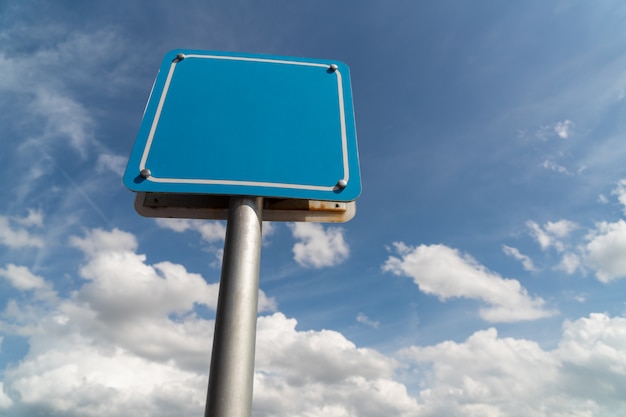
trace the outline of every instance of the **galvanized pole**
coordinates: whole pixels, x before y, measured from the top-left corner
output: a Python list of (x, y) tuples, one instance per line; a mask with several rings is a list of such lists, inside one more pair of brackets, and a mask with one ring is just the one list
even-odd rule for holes
[(205, 417), (251, 417), (258, 296), (261, 242), (262, 214), (263, 199), (259, 197), (231, 197), (224, 250), (214, 335)]

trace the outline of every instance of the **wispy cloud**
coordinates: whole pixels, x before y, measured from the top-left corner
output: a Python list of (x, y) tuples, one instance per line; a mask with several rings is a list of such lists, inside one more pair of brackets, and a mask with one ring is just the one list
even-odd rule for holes
[(522, 263), (524, 269), (528, 271), (536, 271), (536, 268), (532, 260), (529, 256), (523, 254), (516, 248), (505, 245), (503, 245), (503, 252), (507, 255), (512, 257)]
[(569, 175), (571, 175), (570, 171), (565, 167), (556, 163), (556, 162), (550, 160), (546, 160), (540, 165), (544, 168), (548, 170), (562, 174)]
[(571, 232), (577, 229), (580, 226), (574, 222), (565, 219), (554, 222), (549, 221), (542, 226), (533, 221), (528, 221), (526, 224), (530, 231), (531, 236), (535, 238), (540, 245), (541, 249), (546, 250), (553, 246), (558, 252), (562, 252), (566, 246), (564, 239), (568, 237)]
[(106, 171), (110, 171), (122, 177), (124, 170), (128, 160), (127, 157), (119, 155), (115, 155), (107, 153), (104, 153), (97, 156), (96, 168), (97, 172), (102, 173)]
[(541, 140), (547, 140), (553, 138), (567, 139), (573, 134), (574, 130), (574, 124), (571, 120), (567, 119), (563, 121), (556, 122), (539, 127), (535, 132), (535, 137)]
[(375, 329), (379, 328), (381, 322), (372, 320), (365, 314), (363, 313), (358, 313), (357, 317), (356, 318), (357, 322), (364, 324)]
[(43, 217), (42, 212), (30, 209), (27, 217), (16, 217), (0, 216), (0, 244), (13, 248), (32, 247), (38, 247), (40, 248), (44, 246), (44, 241), (42, 237), (32, 233), (29, 229), (36, 227), (40, 227), (43, 223)]
[(566, 139), (570, 137), (572, 135), (574, 126), (573, 122), (570, 120), (566, 120), (564, 121), (555, 123), (554, 128), (554, 130), (558, 137), (562, 139)]

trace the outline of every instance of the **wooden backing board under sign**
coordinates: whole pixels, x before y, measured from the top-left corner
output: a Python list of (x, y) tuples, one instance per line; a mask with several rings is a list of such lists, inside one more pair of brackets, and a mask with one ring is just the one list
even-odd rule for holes
[[(230, 196), (222, 195), (190, 194), (155, 193), (139, 192), (136, 196), (135, 203), (135, 210), (144, 217), (173, 218), (227, 220)], [(264, 198), (263, 215), (263, 221), (306, 222), (323, 222), (340, 223), (350, 221), (356, 214), (356, 205), (354, 201), (348, 202), (324, 201), (300, 199)]]

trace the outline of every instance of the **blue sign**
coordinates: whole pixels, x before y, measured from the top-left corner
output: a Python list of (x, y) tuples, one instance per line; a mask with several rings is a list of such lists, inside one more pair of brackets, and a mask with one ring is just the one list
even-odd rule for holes
[(174, 50), (166, 55), (156, 79), (124, 177), (124, 184), (133, 191), (158, 193), (240, 195), (336, 201), (353, 201), (360, 195), (361, 187), (353, 105), (348, 66), (338, 61), (206, 51)]

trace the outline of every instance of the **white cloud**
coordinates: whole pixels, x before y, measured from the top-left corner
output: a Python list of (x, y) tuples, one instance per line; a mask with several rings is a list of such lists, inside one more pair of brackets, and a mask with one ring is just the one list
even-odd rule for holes
[(535, 137), (541, 140), (546, 140), (550, 138), (550, 137), (554, 135), (553, 128), (553, 126), (548, 125), (544, 125), (540, 127), (535, 131)]
[(102, 173), (106, 171), (110, 171), (117, 174), (121, 177), (123, 175), (128, 159), (127, 157), (105, 153), (99, 155), (96, 164), (96, 170), (98, 173)]
[[(122, 416), (147, 414), (157, 417), (173, 415), (186, 416), (198, 415), (204, 406), (212, 337), (213, 321), (201, 318), (193, 310), (195, 304), (204, 304), (214, 309), (217, 284), (207, 284), (199, 275), (190, 273), (182, 266), (164, 262), (154, 265), (146, 264), (144, 256), (134, 252), (137, 248), (134, 236), (120, 230), (106, 231), (96, 229), (86, 232), (84, 237), (70, 239), (74, 246), (85, 252), (86, 263), (79, 272), (86, 282), (71, 295), (43, 304), (13, 301), (1, 316), (0, 326), (3, 330), (12, 329), (28, 339), (30, 350), (20, 362), (5, 369), (0, 405), (13, 415), (34, 415), (39, 410), (62, 415)], [(277, 313), (259, 318), (257, 338), (254, 415), (284, 417), (290, 416), (345, 415), (373, 416), (385, 415), (414, 416), (418, 410), (417, 402), (408, 394), (405, 386), (394, 379), (396, 361), (371, 349), (359, 348), (339, 333), (332, 331), (296, 331), (296, 321)], [(266, 297), (260, 304), (269, 305)]]
[(565, 322), (561, 339), (556, 350), (545, 350), (531, 340), (499, 337), (496, 329), (478, 331), (462, 342), (447, 341), (431, 346), (414, 346), (401, 351), (398, 359), (414, 364), (425, 383), (417, 398), (426, 416), (441, 415), (530, 417), (559, 416), (591, 416), (618, 417), (626, 413), (626, 318), (608, 316), (601, 313), (577, 320)]
[(529, 221), (525, 224), (531, 229), (531, 235), (539, 242), (540, 246), (544, 250), (548, 248), (552, 245), (552, 239), (535, 221)]
[(578, 225), (574, 222), (564, 219), (556, 222), (546, 222), (543, 227), (539, 226), (535, 221), (528, 221), (526, 224), (531, 231), (531, 235), (536, 239), (542, 249), (545, 250), (553, 246), (559, 253), (566, 249), (566, 244), (561, 240), (568, 237), (570, 233), (578, 228)]
[[(546, 351), (533, 341), (498, 336), (496, 329), (480, 330), (461, 342), (446, 341), (430, 346), (411, 346), (392, 356), (357, 346), (336, 330), (298, 331), (297, 321), (276, 313), (258, 319), (253, 415), (261, 417), (381, 416), (424, 417), (443, 415), (529, 417), (598, 415), (616, 417), (626, 414), (626, 318), (597, 314), (564, 324), (562, 338), (556, 349)], [(70, 416), (117, 417), (148, 414), (155, 417), (200, 415), (205, 405), (213, 322), (194, 314), (193, 306), (199, 302), (215, 307), (210, 294), (214, 284), (203, 283), (203, 278), (167, 261), (151, 266), (136, 252), (136, 238), (126, 232), (93, 230), (71, 241), (86, 254), (86, 262), (80, 272), (87, 281), (72, 294), (42, 303), (34, 299), (12, 301), (0, 317), (0, 329), (14, 332), (28, 339), (30, 349), (24, 358), (2, 370), (4, 382), (0, 383), (0, 410), (7, 415), (24, 416), (44, 413)], [(494, 274), (457, 254), (444, 260), (469, 264), (476, 277)], [(404, 261), (417, 250), (398, 243), (397, 250), (405, 254)], [(498, 285), (498, 279), (485, 279), (485, 285)]]
[[(96, 140), (94, 133), (96, 124), (91, 112), (77, 97), (76, 92), (84, 93), (81, 89), (98, 87), (105, 94), (116, 87), (127, 86), (130, 71), (119, 71), (125, 67), (131, 67), (135, 57), (128, 55), (122, 60), (111, 60), (112, 53), (123, 53), (127, 49), (124, 40), (109, 31), (95, 30), (88, 33), (77, 31), (68, 34), (59, 32), (57, 27), (44, 24), (38, 27), (38, 36), (45, 37), (47, 42), (40, 42), (42, 46), (26, 53), (12, 54), (0, 52), (0, 71), (3, 75), (0, 85), (0, 91), (15, 97), (15, 101), (23, 105), (22, 115), (31, 121), (30, 126), (42, 126), (22, 144), (22, 149), (28, 150), (28, 160), (33, 161), (33, 146), (39, 147), (43, 144), (65, 143), (84, 158), (92, 147), (101, 150), (106, 148)], [(89, 56), (90, 60), (75, 60), (75, 56)], [(32, 30), (27, 33), (21, 33), (20, 37), (32, 36)], [(36, 123), (32, 123), (33, 118), (38, 119)], [(99, 83), (94, 83), (93, 79), (98, 79)]]
[[(98, 181), (98, 189), (104, 186), (106, 179), (101, 176), (77, 174), (90, 168), (68, 168), (68, 154), (80, 155), (80, 159), (72, 163), (86, 164), (88, 160), (95, 161), (95, 153), (109, 155), (108, 145), (98, 140), (101, 116), (107, 94), (129, 91), (129, 74), (138, 74), (131, 69), (137, 58), (135, 54), (125, 54), (130, 46), (111, 32), (91, 28), (88, 32), (60, 30), (60, 25), (41, 22), (37, 27), (27, 27), (10, 33), (13, 29), (2, 28), (0, 35), (16, 41), (16, 46), (5, 42), (0, 51), (0, 94), (3, 98), (4, 111), (8, 125), (2, 128), (10, 135), (18, 134), (18, 139), (2, 150), (11, 163), (8, 170), (20, 173), (7, 190), (13, 192), (11, 202), (15, 207), (27, 200), (35, 199), (62, 210), (64, 205), (76, 195), (89, 200), (82, 187), (86, 183), (94, 184)], [(120, 170), (120, 159), (100, 159), (91, 165), (97, 173), (106, 168)], [(106, 220), (106, 216), (96, 207), (92, 208)], [(126, 56), (118, 61), (110, 58), (117, 55)], [(87, 55), (90, 59), (75, 59)], [(53, 195), (57, 201), (50, 200)]]
[[(224, 241), (226, 232), (226, 221), (220, 221), (201, 220), (189, 219), (167, 218), (155, 218), (156, 222), (160, 227), (180, 233), (191, 231), (198, 232), (203, 240), (209, 243), (214, 243)], [(271, 222), (264, 222), (262, 226), (263, 239), (265, 244), (267, 238), (276, 232), (276, 226)]]
[[(153, 416), (180, 415), (197, 415), (205, 402), (208, 363), (210, 356), (213, 321), (202, 318), (193, 309), (201, 303), (213, 311), (217, 304), (218, 283), (208, 284), (200, 275), (188, 272), (183, 266), (165, 262), (148, 266), (145, 255), (136, 254), (137, 242), (133, 235), (116, 229), (109, 231), (94, 229), (86, 232), (84, 237), (72, 237), (69, 242), (86, 254), (86, 264), (79, 270), (86, 283), (65, 298), (11, 300), (1, 317), (0, 328), (29, 338), (30, 351), (20, 363), (5, 370), (4, 388), (9, 401), (4, 403), (19, 415), (32, 415), (36, 409), (67, 415), (140, 415), (148, 410)], [(10, 266), (4, 271), (14, 285), (29, 289), (51, 286), (42, 278), (32, 274), (25, 268)], [(275, 310), (275, 301), (260, 291), (258, 308), (262, 311)]]
[(567, 168), (549, 160), (545, 160), (542, 164), (543, 169), (544, 168), (555, 172), (567, 174), (568, 172)]
[(623, 212), (626, 216), (626, 179), (621, 179), (623, 180), (618, 181), (616, 188), (611, 192), (612, 195), (616, 195), (619, 202), (624, 208), (623, 207)]
[(569, 170), (565, 167), (558, 164), (553, 161), (547, 160), (545, 160), (542, 164), (541, 166), (546, 169), (559, 173), (568, 175), (570, 174)]
[(357, 317), (356, 318), (357, 322), (361, 323), (376, 329), (380, 326), (380, 322), (372, 320), (365, 314), (363, 313), (358, 313)]
[[(136, 254), (137, 242), (132, 234), (115, 229), (109, 232), (101, 229), (95, 229), (87, 232), (85, 238), (71, 237), (70, 242), (84, 252), (88, 258), (88, 263), (80, 269), (81, 276), (90, 282), (84, 285), (78, 295), (80, 301), (85, 301), (103, 317), (120, 318), (133, 314), (150, 315), (162, 315), (167, 313), (191, 310), (194, 304), (203, 304), (212, 309), (217, 306), (218, 283), (207, 284), (201, 275), (187, 272), (183, 266), (167, 262), (163, 262), (150, 266), (145, 263), (145, 255)], [(259, 299), (259, 309), (263, 311), (272, 309), (274, 301), (262, 295)], [(98, 310), (102, 306), (105, 310)]]
[[(32, 227), (42, 226), (43, 218), (40, 211), (29, 210), (29, 213), (27, 217), (19, 218), (10, 218), (6, 216), (0, 216), (0, 244), (13, 248), (32, 247), (43, 247), (44, 243), (41, 237), (32, 234), (26, 229)], [(16, 223), (25, 227), (20, 227), (14, 224)]]
[(626, 405), (623, 400), (626, 396), (626, 317), (610, 317), (604, 314), (594, 313), (588, 317), (566, 322), (563, 327), (563, 336), (558, 348), (554, 353), (561, 361), (561, 388), (573, 397), (590, 402), (600, 409), (592, 415), (613, 416), (626, 415)]
[(27, 267), (14, 265), (15, 264), (9, 264), (4, 268), (0, 268), (0, 276), (8, 280), (14, 288), (21, 290), (28, 290), (41, 289), (47, 286), (43, 278), (32, 273)]
[(524, 269), (528, 271), (537, 271), (531, 258), (523, 254), (516, 248), (505, 245), (503, 245), (503, 252), (507, 255), (512, 257), (522, 263)]
[(39, 355), (30, 354), (18, 366), (5, 373), (5, 385), (9, 386), (17, 411), (14, 415), (36, 415), (36, 410), (43, 410), (50, 415), (89, 416), (106, 416), (119, 417), (131, 415), (169, 416), (173, 415), (190, 416), (198, 412), (204, 401), (205, 378), (201, 374), (182, 370), (173, 362), (160, 362), (144, 359), (116, 347), (108, 351), (92, 345), (86, 340), (74, 340), (74, 346), (51, 346)]
[(277, 229), (276, 223), (267, 221), (262, 223), (263, 246), (268, 246), (270, 243), (269, 237), (270, 237), (276, 233)]
[[(207, 249), (216, 257), (208, 264), (214, 268), (218, 268), (222, 266), (223, 250), (223, 243), (225, 239), (226, 231), (226, 222), (222, 221), (188, 219), (168, 218), (155, 218), (156, 222), (160, 227), (180, 233), (191, 231), (199, 233), (202, 240), (210, 244)], [(265, 237), (265, 229), (263, 232)]]
[(556, 268), (564, 271), (568, 274), (572, 274), (578, 270), (581, 265), (581, 261), (579, 256), (573, 253), (568, 252), (564, 254), (559, 264)]
[(544, 226), (545, 230), (554, 236), (561, 238), (567, 237), (570, 233), (578, 228), (577, 224), (571, 221), (567, 220), (562, 220), (555, 222), (547, 222)]
[[(11, 399), (4, 391), (4, 384), (1, 380), (0, 383), (0, 410), (9, 408), (13, 405), (13, 401)], [(2, 339), (0, 337), (0, 343)]]
[(254, 399), (254, 415), (282, 417), (293, 416), (355, 416), (376, 417), (384, 415), (403, 416), (418, 416), (419, 405), (408, 393), (405, 386), (393, 379), (394, 370), (397, 365), (394, 360), (370, 349), (358, 348), (341, 334), (330, 330), (300, 332), (295, 329), (297, 322), (277, 312), (272, 316), (259, 318)]
[(432, 346), (407, 348), (400, 353), (402, 357), (419, 365), (428, 364), (428, 368), (422, 368), (427, 373), (426, 377), (432, 381), (427, 389), (421, 392), (420, 399), (424, 406), (432, 411), (432, 415), (482, 416), (537, 416), (541, 406), (536, 403), (546, 398), (546, 388), (558, 382), (558, 361), (547, 352), (543, 351), (537, 343), (528, 340), (508, 338), (499, 338), (495, 328), (474, 333), (463, 343), (448, 341)]
[(201, 235), (202, 239), (209, 243), (219, 242), (224, 240), (226, 231), (226, 226), (225, 222), (221, 221), (194, 220), (190, 219), (161, 218), (157, 218), (156, 223), (161, 227), (181, 233), (191, 230), (197, 232)]
[(15, 221), (23, 226), (28, 227), (43, 227), (43, 212), (40, 210), (28, 209), (28, 216), (21, 218), (14, 218)]
[(337, 227), (330, 227), (324, 228), (322, 225), (314, 223), (294, 223), (289, 226), (292, 232), (293, 236), (298, 241), (293, 247), (294, 259), (300, 266), (318, 268), (333, 266), (343, 262), (349, 257), (349, 248), (343, 237), (344, 230)]
[(535, 132), (535, 137), (541, 140), (547, 140), (551, 138), (557, 137), (561, 139), (567, 139), (573, 134), (574, 130), (574, 124), (571, 120), (567, 119), (566, 120), (545, 125), (540, 126)]
[(586, 246), (586, 261), (596, 272), (596, 277), (602, 282), (607, 283), (613, 280), (626, 277), (626, 223), (623, 219), (615, 223), (601, 222), (596, 225), (596, 229), (587, 236), (589, 242)]
[[(94, 136), (93, 134), (94, 122), (89, 113), (84, 106), (64, 93), (60, 93), (48, 88), (40, 88), (35, 91), (34, 101), (31, 104), (31, 110), (37, 116), (43, 117), (46, 121), (46, 127), (43, 137), (52, 140), (67, 140), (72, 148), (79, 152), (82, 156), (86, 156), (87, 152), (88, 146), (93, 144)], [(38, 143), (42, 138), (37, 138)]]
[(412, 277), (423, 293), (437, 295), (443, 301), (452, 298), (462, 297), (482, 301), (490, 306), (479, 311), (483, 319), (493, 322), (510, 322), (537, 319), (553, 315), (555, 311), (545, 310), (543, 299), (530, 297), (517, 280), (503, 278), (496, 273), (490, 271), (468, 255), (461, 255), (458, 250), (442, 245), (421, 245), (415, 248), (397, 242), (394, 247), (400, 257), (390, 256), (383, 266), (383, 270), (394, 274)]
[(138, 245), (135, 237), (131, 234), (120, 230), (116, 228), (110, 231), (106, 231), (98, 228), (87, 231), (84, 238), (73, 236), (69, 239), (71, 245), (81, 250), (87, 255), (94, 258), (106, 253), (113, 253), (118, 252), (122, 253), (135, 251)]
[(554, 131), (555, 131), (559, 138), (565, 139), (569, 138), (569, 137), (572, 133), (574, 125), (572, 121), (570, 120), (566, 120), (564, 121), (555, 123), (554, 127)]

